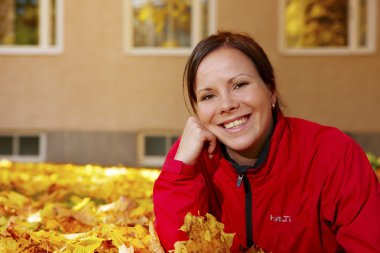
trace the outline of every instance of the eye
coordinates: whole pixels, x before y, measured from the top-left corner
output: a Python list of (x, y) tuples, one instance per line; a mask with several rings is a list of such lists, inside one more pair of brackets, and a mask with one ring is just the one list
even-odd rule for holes
[(247, 82), (239, 82), (234, 85), (234, 89), (239, 89), (248, 84)]
[(206, 94), (200, 97), (200, 101), (204, 101), (209, 100), (215, 97), (215, 95), (213, 94)]

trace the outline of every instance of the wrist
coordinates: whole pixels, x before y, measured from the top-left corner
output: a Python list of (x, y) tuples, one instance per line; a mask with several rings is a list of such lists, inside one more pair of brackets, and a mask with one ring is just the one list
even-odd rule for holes
[(184, 164), (189, 165), (194, 165), (195, 163), (195, 161), (182, 156), (180, 154), (176, 154), (176, 157), (175, 155), (174, 160), (181, 162)]
[(198, 169), (197, 171), (196, 166), (187, 164), (174, 158), (167, 158), (163, 166), (163, 170), (167, 172), (172, 172), (170, 173), (178, 174), (190, 177), (193, 177), (198, 174)]

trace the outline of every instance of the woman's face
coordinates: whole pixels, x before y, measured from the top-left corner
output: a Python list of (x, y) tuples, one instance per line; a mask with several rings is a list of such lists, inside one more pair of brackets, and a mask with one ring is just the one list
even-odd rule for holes
[(239, 153), (244, 152), (256, 157), (260, 152), (271, 130), (272, 124), (272, 104), (276, 104), (276, 94), (272, 94), (260, 77), (254, 65), (248, 57), (238, 50), (224, 47), (214, 51), (204, 58), (199, 67), (196, 76), (195, 92), (197, 100), (196, 103), (196, 111), (200, 122), (206, 126), (226, 147)]

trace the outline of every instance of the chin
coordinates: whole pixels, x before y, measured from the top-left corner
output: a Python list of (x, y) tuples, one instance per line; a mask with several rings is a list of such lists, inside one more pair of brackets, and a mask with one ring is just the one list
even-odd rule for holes
[(224, 142), (222, 141), (225, 146), (235, 151), (245, 151), (255, 146), (255, 142), (241, 141), (228, 141)]

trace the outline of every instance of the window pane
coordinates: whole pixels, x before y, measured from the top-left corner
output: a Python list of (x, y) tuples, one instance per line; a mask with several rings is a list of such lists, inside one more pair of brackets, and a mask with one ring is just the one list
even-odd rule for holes
[(133, 47), (164, 47), (168, 48), (185, 47), (189, 47), (191, 43), (191, 4), (189, 0), (132, 0), (134, 29), (134, 36)]
[(286, 0), (285, 23), (286, 42), (288, 47), (340, 47), (348, 45), (348, 15), (349, 1), (347, 0), (322, 1), (316, 0)]
[(38, 45), (38, 0), (2, 0), (0, 3), (0, 44), (9, 45)]
[(361, 47), (365, 47), (367, 44), (367, 14), (366, 16), (367, 10), (367, 0), (360, 0), (359, 3), (359, 8), (358, 12), (359, 16), (358, 33), (358, 45)]
[[(38, 0), (0, 0), (0, 46), (3, 45), (8, 46), (12, 45), (16, 46), (21, 45), (34, 46), (38, 46), (42, 44), (47, 44), (51, 46), (56, 45), (56, 32), (57, 18), (56, 11), (57, 0), (40, 1)], [(40, 18), (40, 11), (43, 6), (45, 11)], [(50, 30), (47, 31), (39, 31), (43, 27)]]
[(19, 154), (22, 155), (39, 155), (39, 137), (20, 137), (19, 140)]
[(209, 1), (207, 0), (202, 0), (202, 16), (201, 14), (202, 20), (202, 28), (201, 26), (202, 32), (202, 37), (204, 38), (208, 36), (211, 32), (209, 30), (209, 25), (208, 27), (209, 19)]
[(164, 156), (166, 152), (166, 148), (165, 144), (166, 140), (166, 137), (162, 136), (159, 137), (151, 136), (145, 138), (145, 155), (150, 156)]
[(10, 136), (0, 136), (0, 155), (12, 155), (13, 144), (12, 139), (14, 139)]
[(170, 142), (171, 146), (178, 140), (179, 136), (172, 136), (171, 139), (171, 144)]
[(51, 21), (50, 29), (50, 45), (55, 45), (56, 41), (56, 15), (55, 11), (56, 7), (56, 0), (52, 0), (51, 2), (50, 9), (50, 23)]

